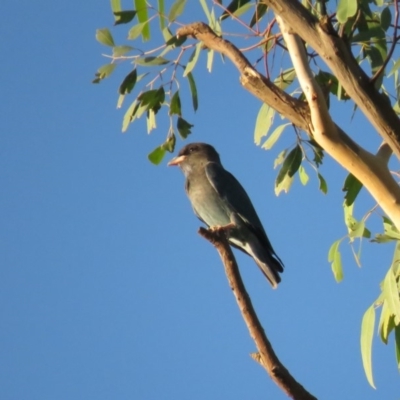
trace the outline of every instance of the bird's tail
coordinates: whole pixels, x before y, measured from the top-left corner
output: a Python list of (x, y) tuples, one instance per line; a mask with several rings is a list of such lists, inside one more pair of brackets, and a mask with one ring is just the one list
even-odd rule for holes
[[(281, 280), (278, 271), (281, 267), (277, 260), (272, 257), (268, 255), (268, 257), (264, 257), (263, 256), (264, 260), (260, 259), (255, 254), (251, 254), (257, 265), (258, 265), (262, 272), (270, 283), (273, 288), (276, 289)], [(265, 258), (268, 258), (268, 261), (265, 261)]]

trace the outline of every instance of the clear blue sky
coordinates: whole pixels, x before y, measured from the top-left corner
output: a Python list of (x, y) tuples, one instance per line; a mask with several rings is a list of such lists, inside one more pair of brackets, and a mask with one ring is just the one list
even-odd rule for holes
[[(149, 164), (146, 155), (163, 140), (167, 127), (161, 124), (149, 137), (142, 122), (121, 134), (122, 110), (116, 110), (117, 88), (123, 73), (94, 86), (91, 81), (97, 68), (105, 62), (101, 55), (107, 49), (95, 41), (95, 29), (113, 25), (108, 1), (60, 2), (3, 1), (0, 19), (1, 78), (0, 235), (0, 400), (128, 399), (143, 400), (182, 399), (282, 399), (286, 398), (249, 354), (255, 350), (226, 281), (218, 255), (209, 243), (196, 234), (200, 223), (193, 214), (183, 188), (183, 174), (177, 169)], [(254, 121), (261, 103), (241, 88), (236, 70), (217, 56), (213, 75), (205, 72), (204, 58), (194, 71), (201, 94), (198, 114), (187, 117), (195, 126), (190, 140), (209, 142), (216, 147), (226, 168), (235, 174), (248, 191), (273, 244), (286, 266), (281, 286), (274, 292), (249, 257), (237, 254), (243, 276), (255, 306), (278, 356), (297, 379), (320, 399), (394, 399), (400, 393), (392, 340), (387, 347), (376, 339), (373, 354), (376, 391), (367, 384), (361, 362), (359, 342), (361, 316), (379, 293), (379, 284), (391, 262), (393, 246), (363, 243), (363, 268), (356, 267), (347, 243), (342, 244), (345, 279), (340, 285), (334, 281), (327, 258), (328, 246), (346, 233), (341, 209), (344, 171), (327, 159), (322, 171), (329, 183), (329, 194), (321, 195), (313, 171), (309, 185), (303, 188), (297, 180), (289, 194), (275, 197), (273, 160), (284, 145), (295, 142), (291, 132), (270, 153), (258, 148), (253, 141)], [(379, 143), (372, 128), (360, 118), (350, 122), (349, 113), (343, 112), (338, 123), (373, 150)], [(374, 204), (364, 193), (357, 205), (358, 217)]]

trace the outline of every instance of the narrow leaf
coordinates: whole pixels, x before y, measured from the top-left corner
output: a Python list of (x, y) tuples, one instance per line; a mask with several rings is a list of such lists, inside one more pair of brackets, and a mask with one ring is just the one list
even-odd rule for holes
[(400, 372), (400, 325), (396, 325), (394, 329), (395, 329), (395, 350), (397, 365)]
[(194, 110), (195, 111), (197, 111), (198, 107), (198, 99), (197, 90), (194, 78), (192, 73), (190, 71), (187, 75), (187, 76), (189, 83), (190, 90), (192, 97), (192, 102)]
[(364, 315), (362, 320), (361, 331), (361, 336), (360, 340), (361, 348), (362, 359), (365, 373), (368, 381), (371, 386), (375, 388), (373, 380), (372, 365), (372, 347), (373, 337), (375, 322), (375, 314), (374, 305), (371, 305), (367, 310)]
[(114, 46), (113, 49), (113, 56), (115, 57), (119, 57), (133, 50), (133, 47), (124, 45), (125, 46)]
[(196, 64), (199, 56), (202, 44), (200, 41), (196, 46), (194, 51), (192, 53), (187, 64), (183, 74), (183, 77), (185, 77), (192, 71)]
[(182, 13), (186, 4), (186, 0), (176, 0), (172, 6), (171, 7), (168, 18), (170, 22), (171, 22), (175, 21), (177, 17), (179, 17)]
[(119, 88), (119, 92), (122, 96), (123, 95), (130, 93), (133, 89), (137, 81), (137, 71), (135, 67), (126, 77), (125, 77)]
[(135, 60), (136, 65), (147, 66), (163, 65), (169, 63), (170, 61), (162, 57), (158, 57), (150, 56), (149, 57), (139, 58)]
[(340, 283), (343, 279), (343, 271), (341, 259), (341, 254), (339, 250), (339, 246), (341, 242), (341, 238), (340, 240), (335, 241), (331, 246), (328, 253), (328, 261), (331, 262), (331, 266), (334, 277), (337, 283)]
[(253, 27), (256, 23), (260, 21), (265, 14), (268, 8), (266, 4), (262, 3), (258, 3), (257, 6), (250, 23), (250, 27)]
[(179, 94), (179, 90), (177, 91), (176, 91), (172, 97), (170, 105), (169, 115), (173, 115), (176, 114), (180, 116), (181, 116), (181, 103)]
[(148, 41), (150, 38), (150, 27), (148, 23), (148, 11), (147, 7), (146, 0), (135, 0), (135, 8), (137, 12), (138, 19), (140, 23), (145, 23), (145, 25), (142, 30), (141, 32), (143, 41)]
[(164, 0), (158, 0), (158, 11), (160, 15), (159, 19), (160, 23), (160, 28), (162, 31), (165, 27), (165, 9)]
[(140, 36), (147, 23), (145, 22), (143, 23), (139, 23), (135, 25), (129, 30), (128, 35), (128, 40), (133, 40)]
[(388, 337), (390, 333), (394, 328), (394, 318), (390, 311), (386, 300), (385, 300), (382, 305), (380, 318), (378, 331), (379, 331), (381, 338), (381, 339), (386, 345), (388, 342)]
[(357, 197), (362, 187), (363, 186), (361, 182), (351, 174), (349, 174), (346, 178), (344, 185), (342, 190), (346, 192), (345, 197), (344, 195), (345, 200), (345, 204), (348, 206), (352, 205)]
[(243, 6), (248, 3), (249, 3), (250, 0), (232, 0), (228, 6), (226, 7), (226, 11), (221, 15), (220, 19), (221, 21), (225, 19), (232, 14), (233, 14)]
[(325, 180), (321, 174), (319, 173), (318, 172), (319, 185), (319, 189), (325, 194), (327, 194), (328, 189), (327, 184)]
[(271, 126), (273, 121), (273, 117), (275, 112), (273, 108), (268, 106), (266, 103), (263, 103), (259, 111), (257, 116), (254, 134), (254, 140), (257, 145), (260, 145), (262, 137), (266, 136)]
[(267, 150), (271, 149), (276, 142), (279, 138), (284, 130), (288, 125), (291, 125), (288, 122), (287, 124), (283, 124), (279, 126), (276, 128), (275, 129), (264, 143), (262, 146), (262, 148)]
[(307, 185), (308, 181), (309, 181), (309, 177), (305, 170), (305, 168), (301, 165), (299, 168), (299, 176), (300, 180), (303, 185), (303, 186)]
[(392, 268), (390, 268), (384, 280), (383, 287), (383, 291), (386, 301), (391, 312), (396, 318), (396, 324), (400, 324), (400, 305), (399, 292), (394, 274)]
[(115, 44), (112, 36), (110, 32), (107, 28), (102, 28), (104, 29), (97, 29), (96, 32), (96, 40), (102, 44), (105, 45), (110, 46), (114, 46)]

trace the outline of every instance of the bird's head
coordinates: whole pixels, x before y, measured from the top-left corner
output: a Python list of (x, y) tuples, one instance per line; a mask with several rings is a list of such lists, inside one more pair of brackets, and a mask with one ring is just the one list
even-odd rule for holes
[(204, 143), (190, 143), (181, 149), (177, 157), (173, 158), (168, 164), (168, 166), (179, 166), (186, 175), (190, 173), (194, 169), (199, 167), (203, 167), (209, 162), (215, 162), (220, 163), (220, 159), (219, 155), (216, 151), (211, 145)]

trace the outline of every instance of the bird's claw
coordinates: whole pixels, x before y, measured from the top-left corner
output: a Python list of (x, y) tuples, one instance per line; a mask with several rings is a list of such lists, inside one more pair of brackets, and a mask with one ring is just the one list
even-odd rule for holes
[(226, 225), (218, 225), (210, 227), (209, 226), (209, 231), (213, 232), (226, 231), (227, 231), (235, 227), (235, 225), (234, 223), (230, 223)]

